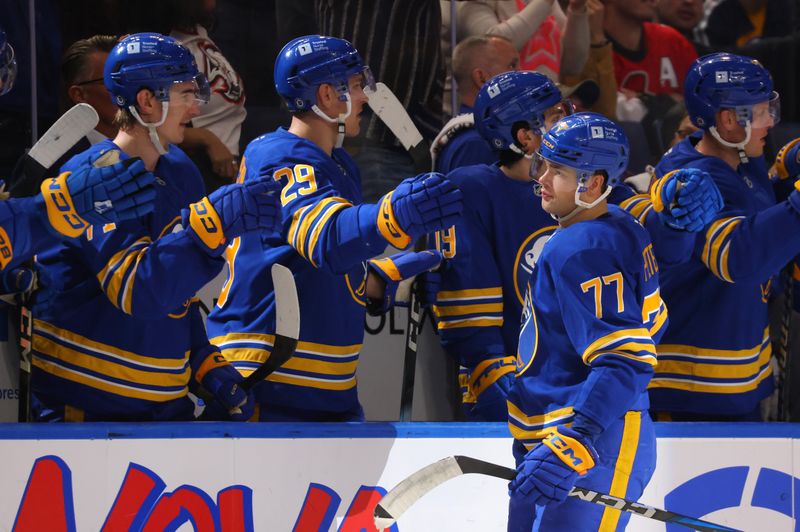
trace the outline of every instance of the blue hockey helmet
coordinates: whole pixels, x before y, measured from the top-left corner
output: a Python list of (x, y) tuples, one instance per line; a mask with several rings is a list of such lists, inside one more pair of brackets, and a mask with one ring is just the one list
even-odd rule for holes
[(363, 84), (374, 89), (374, 79), (368, 66), (365, 65), (357, 50), (347, 41), (339, 38), (316, 35), (311, 35), (293, 39), (283, 47), (276, 60), (274, 68), (274, 77), (276, 90), (283, 99), (291, 112), (299, 112), (311, 110), (316, 104), (316, 91), (321, 84), (329, 84), (334, 87), (342, 101), (347, 101), (349, 91), (348, 86), (349, 78), (359, 74), (363, 76)]
[(527, 127), (535, 132), (545, 133), (545, 111), (562, 101), (561, 93), (555, 84), (543, 74), (527, 71), (514, 71), (500, 74), (493, 77), (482, 86), (475, 100), (474, 114), (476, 127), (480, 135), (496, 150), (510, 149), (519, 151), (512, 133), (512, 126), (519, 122), (527, 123)]
[[(684, 83), (685, 104), (691, 120), (697, 127), (707, 130), (715, 126), (716, 113), (722, 109), (733, 109), (741, 126), (746, 127), (748, 123), (755, 127), (765, 127), (770, 117), (774, 125), (780, 118), (779, 96), (773, 89), (773, 83), (770, 73), (756, 59), (727, 53), (714, 53), (697, 59), (690, 68)], [(770, 102), (768, 113), (754, 118), (752, 110), (754, 104)]]
[(192, 54), (174, 38), (156, 33), (138, 33), (130, 35), (121, 41), (113, 48), (106, 61), (104, 71), (104, 82), (117, 106), (125, 108), (135, 106), (137, 93), (143, 89), (150, 89), (159, 101), (165, 102), (169, 100), (170, 89), (175, 83), (193, 81), (196, 87), (196, 97), (201, 100), (207, 102), (210, 95), (210, 88), (206, 78), (198, 69)]
[(627, 167), (629, 156), (629, 142), (624, 132), (620, 126), (600, 114), (587, 112), (570, 115), (558, 121), (543, 137), (539, 152), (541, 158), (575, 169), (579, 182), (583, 182), (600, 169), (608, 174), (607, 185), (612, 186), (617, 184)]
[(0, 28), (0, 95), (6, 94), (13, 88), (17, 72), (17, 65), (13, 47), (8, 43), (5, 31)]

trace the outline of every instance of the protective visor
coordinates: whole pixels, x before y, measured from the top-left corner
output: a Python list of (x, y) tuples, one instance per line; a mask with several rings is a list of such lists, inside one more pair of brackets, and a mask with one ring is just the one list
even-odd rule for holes
[(6, 94), (8, 92), (13, 88), (17, 72), (17, 65), (13, 48), (10, 44), (7, 44), (3, 47), (2, 54), (0, 54), (0, 95)]
[(750, 106), (742, 106), (735, 109), (737, 116), (737, 121), (744, 126), (748, 119), (752, 128), (761, 128), (772, 127), (779, 123), (780, 119), (780, 98), (778, 93), (774, 90), (769, 100)]
[(190, 105), (196, 101), (201, 104), (207, 104), (210, 99), (210, 86), (208, 81), (204, 74), (199, 73), (189, 80), (177, 80), (172, 83), (175, 84), (192, 82), (194, 86), (192, 91), (182, 91), (179, 96), (182, 102), (187, 105)]

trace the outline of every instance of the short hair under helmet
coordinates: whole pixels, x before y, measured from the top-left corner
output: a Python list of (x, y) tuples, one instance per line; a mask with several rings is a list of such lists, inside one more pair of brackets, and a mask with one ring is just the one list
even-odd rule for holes
[(778, 94), (774, 91), (772, 78), (768, 70), (753, 58), (727, 53), (714, 53), (695, 60), (686, 76), (684, 83), (685, 104), (691, 121), (699, 128), (706, 130), (714, 126), (716, 113), (722, 109), (735, 109), (738, 123), (743, 126), (752, 119), (752, 106), (758, 103), (770, 101), (776, 107), (770, 111), (774, 122), (779, 119)]
[(113, 48), (106, 61), (104, 71), (104, 82), (117, 106), (124, 108), (136, 105), (136, 94), (143, 89), (150, 89), (159, 101), (168, 101), (170, 88), (176, 83), (190, 81), (195, 82), (198, 98), (207, 102), (210, 94), (208, 81), (198, 69), (192, 54), (174, 38), (156, 33), (137, 33), (126, 37)]
[(544, 75), (537, 72), (521, 71), (511, 71), (494, 76), (481, 87), (476, 98), (473, 113), (478, 133), (496, 150), (519, 150), (515, 142), (512, 128), (515, 123), (522, 122), (526, 123), (528, 128), (544, 134), (544, 112), (562, 101), (561, 93), (555, 84)]
[(579, 181), (587, 178), (601, 169), (608, 174), (607, 185), (612, 186), (618, 183), (627, 167), (629, 156), (629, 143), (627, 137), (621, 127), (609, 119), (597, 113), (584, 112), (571, 115), (561, 119), (543, 136), (539, 154), (544, 159), (573, 168), (577, 171)]
[(357, 50), (346, 40), (327, 36), (309, 35), (294, 39), (285, 45), (277, 57), (274, 68), (274, 77), (276, 90), (286, 104), (290, 112), (299, 112), (311, 110), (316, 103), (316, 91), (321, 84), (329, 84), (333, 86), (343, 101), (347, 99), (349, 78), (360, 73), (364, 78), (364, 85), (374, 87), (374, 81), (369, 67), (365, 65)]

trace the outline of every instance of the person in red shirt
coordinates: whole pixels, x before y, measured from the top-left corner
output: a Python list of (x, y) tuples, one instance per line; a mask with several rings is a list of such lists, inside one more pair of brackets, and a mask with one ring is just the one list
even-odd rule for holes
[(604, 26), (605, 32), (614, 49), (614, 68), (619, 90), (630, 97), (644, 94), (652, 96), (659, 95), (670, 95), (680, 100), (683, 90), (683, 80), (692, 62), (697, 58), (697, 53), (691, 43), (674, 28), (664, 25), (651, 22), (656, 16), (656, 0), (605, 0), (605, 15)]

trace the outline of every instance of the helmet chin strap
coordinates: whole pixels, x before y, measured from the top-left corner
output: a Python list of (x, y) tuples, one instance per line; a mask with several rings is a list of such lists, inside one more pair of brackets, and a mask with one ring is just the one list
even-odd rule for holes
[(578, 179), (578, 186), (575, 191), (574, 201), (576, 206), (571, 212), (563, 216), (558, 216), (551, 213), (551, 217), (561, 223), (569, 221), (580, 212), (587, 209), (593, 208), (606, 198), (611, 192), (612, 186), (607, 186), (605, 191), (597, 198), (591, 202), (587, 202), (580, 199), (580, 194), (586, 191), (585, 183), (587, 178), (585, 176)]
[(745, 126), (745, 139), (740, 143), (732, 143), (723, 139), (717, 130), (715, 126), (710, 126), (709, 131), (714, 138), (721, 144), (727, 147), (736, 149), (740, 160), (742, 164), (747, 164), (749, 160), (746, 154), (745, 149), (746, 144), (751, 140), (751, 124), (750, 120), (747, 120)]
[(168, 152), (163, 146), (158, 135), (156, 128), (160, 127), (165, 121), (167, 116), (169, 105), (169, 101), (162, 101), (162, 117), (157, 123), (148, 123), (143, 121), (143, 120), (134, 106), (129, 106), (128, 109), (137, 121), (148, 130), (149, 137), (152, 143), (159, 155), (164, 155)]
[(345, 137), (345, 121), (350, 115), (352, 110), (352, 106), (349, 93), (345, 93), (346, 105), (346, 112), (338, 115), (338, 118), (332, 118), (326, 114), (315, 104), (312, 107), (313, 112), (324, 120), (329, 123), (337, 124), (337, 138), (335, 147), (339, 149), (342, 145)]

